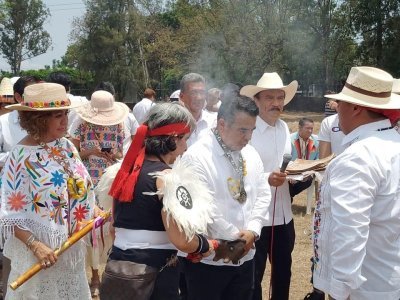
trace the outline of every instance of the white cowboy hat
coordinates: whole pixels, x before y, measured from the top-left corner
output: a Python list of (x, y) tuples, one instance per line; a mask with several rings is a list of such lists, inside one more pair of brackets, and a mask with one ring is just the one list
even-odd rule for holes
[(98, 125), (106, 126), (115, 125), (124, 122), (128, 115), (129, 111), (129, 107), (125, 104), (120, 102), (116, 102), (112, 94), (106, 91), (102, 90), (98, 90), (93, 93), (91, 97), (91, 101), (80, 107), (76, 109), (76, 111), (82, 119), (90, 123)]
[(23, 101), (20, 103), (6, 106), (6, 108), (10, 110), (27, 111), (42, 111), (63, 110), (77, 107), (80, 104), (71, 104), (71, 102), (68, 98), (64, 86), (54, 83), (37, 83), (25, 87), (23, 97)]
[(393, 79), (393, 82), (392, 93), (400, 94), (400, 79)]
[(275, 89), (282, 90), (285, 92), (285, 96), (284, 105), (288, 104), (294, 97), (298, 87), (298, 82), (295, 80), (289, 84), (284, 87), (283, 82), (279, 75), (275, 72), (272, 73), (264, 73), (263, 75), (257, 83), (257, 85), (248, 85), (241, 88), (240, 93), (241, 95), (246, 96), (253, 99), (254, 96), (261, 91)]
[(345, 84), (341, 92), (337, 94), (325, 95), (325, 97), (347, 102), (366, 107), (382, 109), (400, 109), (400, 95), (392, 93), (393, 81), (393, 77), (388, 73), (382, 70), (372, 67), (352, 67)]

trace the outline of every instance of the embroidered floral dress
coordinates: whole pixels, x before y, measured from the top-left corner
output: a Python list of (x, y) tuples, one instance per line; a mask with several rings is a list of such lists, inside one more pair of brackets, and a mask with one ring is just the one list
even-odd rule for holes
[[(123, 123), (115, 125), (105, 126), (92, 124), (83, 120), (79, 120), (73, 123), (71, 129), (71, 136), (80, 141), (80, 150), (82, 151), (95, 148), (95, 147), (111, 149), (111, 153), (115, 153), (120, 152), (121, 154), (123, 150), (124, 130)], [(94, 186), (96, 186), (106, 168), (114, 164), (115, 162), (101, 157), (93, 156), (93, 155), (83, 161), (93, 181)]]
[[(34, 264), (38, 262), (32, 251), (22, 242), (14, 236), (14, 226), (29, 231), (39, 240), (54, 249), (61, 245), (68, 237), (72, 233), (78, 230), (83, 223), (91, 219), (94, 202), (94, 194), (91, 180), (73, 144), (64, 138), (47, 143), (47, 148), (40, 146), (34, 146), (16, 145), (10, 153), (9, 157), (2, 171), (1, 184), (0, 229), (1, 236), (4, 240), (4, 255), (11, 260), (11, 270), (9, 278), (10, 283), (27, 270)], [(15, 291), (8, 289), (7, 294), (7, 299), (91, 299), (85, 271), (84, 254), (85, 249), (83, 241), (80, 241), (59, 257), (57, 263), (49, 269), (42, 270), (36, 275)], [(86, 189), (82, 196), (70, 197), (67, 188), (68, 174), (54, 156), (62, 157), (73, 174), (79, 175), (84, 181)]]

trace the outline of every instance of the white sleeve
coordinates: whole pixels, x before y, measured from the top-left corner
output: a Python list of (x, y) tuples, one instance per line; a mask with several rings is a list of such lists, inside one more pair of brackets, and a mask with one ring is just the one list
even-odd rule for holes
[(326, 119), (325, 117), (321, 123), (320, 130), (318, 134), (318, 140), (320, 141), (331, 142), (331, 130), (328, 117)]
[(330, 295), (336, 299), (348, 299), (351, 289), (357, 289), (366, 280), (361, 273), (361, 267), (366, 254), (366, 244), (368, 239), (369, 231), (371, 208), (373, 204), (379, 178), (379, 174), (375, 171), (370, 162), (361, 158), (367, 156), (357, 153), (361, 155), (348, 155), (342, 156), (330, 174), (339, 174), (336, 176), (331, 176), (329, 184), (331, 194), (332, 232), (336, 233), (331, 236), (331, 256), (332, 276), (330, 286)]
[(139, 124), (134, 115), (132, 114), (134, 113), (129, 113), (127, 119), (128, 124), (129, 122), (129, 132), (131, 136), (136, 134), (136, 132), (139, 126)]
[(80, 134), (80, 130), (78, 130), (79, 126), (84, 122), (78, 115), (76, 118), (74, 118), (70, 126), (69, 130), (69, 134), (72, 138), (81, 140)]
[(2, 167), (4, 166), (9, 154), (9, 152), (8, 151), (4, 151), (4, 139), (2, 127), (2, 123), (0, 121), (0, 148), (1, 146), (0, 153), (0, 167)]
[(268, 214), (269, 206), (271, 202), (271, 189), (268, 183), (268, 174), (263, 172), (263, 165), (261, 160), (259, 157), (257, 165), (257, 170), (255, 170), (258, 179), (256, 184), (257, 190), (257, 197), (251, 212), (251, 217), (247, 226), (247, 229), (255, 232), (259, 235), (261, 234), (261, 230), (264, 224), (266, 223)]

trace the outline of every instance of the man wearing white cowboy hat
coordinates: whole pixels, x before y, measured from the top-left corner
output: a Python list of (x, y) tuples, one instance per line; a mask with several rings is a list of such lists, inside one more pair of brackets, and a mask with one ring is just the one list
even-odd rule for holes
[[(284, 300), (289, 298), (289, 292), (291, 273), (291, 254), (294, 248), (295, 234), (291, 206), (291, 199), (289, 191), (289, 186), (285, 173), (278, 170), (283, 160), (283, 154), (291, 154), (291, 143), (289, 130), (287, 124), (279, 118), (284, 106), (292, 100), (296, 92), (298, 85), (296, 80), (285, 86), (278, 74), (274, 73), (264, 73), (256, 85), (247, 85), (240, 90), (240, 94), (253, 98), (260, 111), (256, 121), (256, 128), (253, 133), (250, 144), (255, 147), (263, 162), (264, 171), (267, 175), (273, 197), (268, 212), (267, 220), (261, 232), (260, 238), (256, 243), (255, 266), (255, 289), (253, 299), (262, 299), (262, 290), (261, 286), (268, 254), (272, 259), (272, 299)], [(274, 239), (271, 248), (271, 238), (272, 228), (274, 228)]]
[(315, 212), (313, 240), (314, 246), (314, 264), (313, 281), (314, 287), (325, 292), (333, 299), (369, 300), (376, 299), (400, 299), (400, 221), (400, 135), (392, 128), (390, 119), (400, 117), (400, 96), (392, 93), (393, 77), (380, 69), (369, 67), (353, 67), (341, 92), (327, 97), (338, 100), (339, 125), (345, 135), (343, 143), (347, 149), (329, 164), (322, 182)]

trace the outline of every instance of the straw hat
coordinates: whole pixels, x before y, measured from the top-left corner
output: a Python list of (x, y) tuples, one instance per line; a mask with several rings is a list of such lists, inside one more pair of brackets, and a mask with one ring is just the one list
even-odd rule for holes
[(325, 95), (326, 97), (367, 107), (382, 109), (400, 109), (400, 95), (392, 93), (393, 81), (394, 83), (393, 77), (388, 73), (382, 70), (372, 67), (353, 67), (350, 71), (344, 87), (339, 94)]
[(173, 92), (170, 96), (170, 98), (177, 99), (179, 99), (180, 94), (180, 90), (177, 90)]
[(0, 87), (0, 96), (12, 96), (14, 95), (13, 90), (13, 85), (10, 78), (5, 77), (1, 80)]
[(6, 106), (6, 108), (10, 110), (27, 111), (42, 111), (63, 110), (73, 108), (78, 106), (80, 104), (71, 104), (71, 102), (68, 98), (64, 86), (54, 83), (37, 83), (25, 87), (23, 97), (23, 101), (20, 103)]
[(116, 102), (112, 94), (106, 91), (102, 90), (98, 90), (93, 93), (91, 97), (91, 101), (75, 110), (82, 119), (88, 122), (93, 124), (107, 126), (111, 125), (115, 125), (121, 123), (125, 120), (128, 115), (129, 111), (129, 107), (124, 103)]
[(284, 87), (283, 82), (279, 75), (275, 72), (271, 73), (264, 73), (263, 75), (257, 83), (257, 85), (248, 85), (241, 88), (240, 94), (247, 97), (252, 98), (258, 93), (265, 90), (269, 90), (274, 89), (283, 90), (285, 93), (284, 105), (287, 105), (294, 97), (298, 87), (298, 82), (295, 80), (289, 84)]
[(16, 77), (12, 77), (11, 80), (12, 85), (14, 85), (16, 82), (16, 80), (17, 82), (20, 77), (18, 76), (14, 76)]
[(400, 94), (400, 79), (393, 79), (393, 82), (392, 93)]

